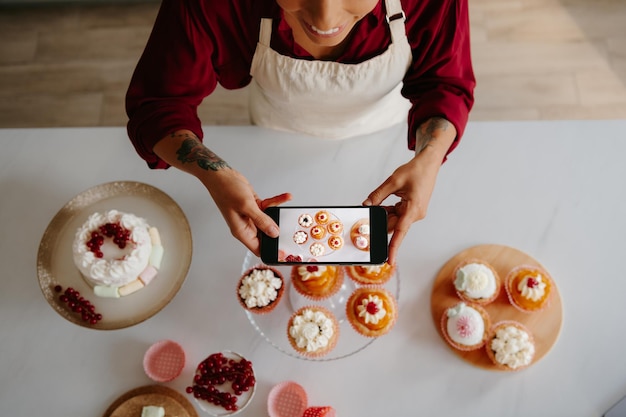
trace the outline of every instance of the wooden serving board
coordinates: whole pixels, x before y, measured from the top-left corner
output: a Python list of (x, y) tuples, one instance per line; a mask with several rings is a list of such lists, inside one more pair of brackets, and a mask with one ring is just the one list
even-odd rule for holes
[[(556, 283), (553, 288), (553, 293), (548, 307), (539, 312), (525, 313), (518, 310), (510, 304), (504, 286), (504, 279), (509, 271), (516, 266), (523, 264), (537, 266), (549, 272), (537, 261), (530, 256), (516, 249), (502, 245), (488, 244), (471, 247), (459, 253), (450, 259), (440, 270), (435, 279), (431, 296), (431, 308), (432, 318), (436, 328), (443, 341), (456, 354), (464, 360), (476, 366), (490, 370), (499, 370), (490, 360), (484, 348), (468, 352), (464, 352), (453, 348), (446, 343), (441, 328), (441, 317), (446, 309), (461, 301), (454, 288), (452, 275), (457, 264), (466, 259), (473, 258), (484, 260), (492, 265), (503, 281), (502, 289), (497, 299), (484, 307), (490, 315), (491, 324), (506, 320), (513, 320), (521, 323), (527, 327), (534, 336), (536, 350), (532, 366), (547, 354), (556, 342), (559, 336), (562, 324), (562, 303)], [(552, 280), (556, 281), (553, 275)]]
[(166, 416), (191, 417), (199, 417), (192, 404), (179, 392), (165, 386), (157, 385), (151, 385), (133, 389), (123, 394), (112, 403), (106, 411), (103, 417), (136, 417), (140, 416), (144, 406), (160, 406), (164, 408)]

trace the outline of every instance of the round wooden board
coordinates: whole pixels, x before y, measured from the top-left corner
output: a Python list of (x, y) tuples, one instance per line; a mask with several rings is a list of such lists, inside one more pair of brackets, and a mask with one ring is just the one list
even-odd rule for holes
[(166, 416), (193, 417), (199, 417), (192, 404), (179, 392), (165, 386), (153, 385), (136, 388), (123, 394), (110, 405), (103, 417), (131, 417), (140, 416), (144, 406), (160, 406), (164, 408)]
[[(459, 302), (460, 298), (456, 294), (452, 280), (452, 275), (457, 264), (463, 260), (471, 258), (481, 259), (491, 264), (503, 280), (513, 267), (523, 264), (538, 266), (549, 272), (538, 262), (530, 256), (516, 249), (501, 245), (489, 244), (476, 246), (464, 250), (453, 257), (441, 268), (435, 279), (431, 296), (431, 310), (433, 321), (438, 332), (444, 342), (453, 352), (466, 361), (476, 366), (490, 370), (499, 370), (489, 359), (484, 348), (468, 352), (460, 351), (449, 346), (443, 337), (441, 326), (441, 317), (447, 308)], [(562, 302), (555, 282), (550, 305), (542, 311), (533, 313), (523, 313), (511, 305), (503, 285), (500, 293), (497, 299), (485, 307), (490, 316), (492, 324), (504, 320), (512, 320), (522, 323), (532, 332), (536, 345), (536, 350), (532, 365), (536, 363), (548, 353), (558, 339), (562, 324)]]

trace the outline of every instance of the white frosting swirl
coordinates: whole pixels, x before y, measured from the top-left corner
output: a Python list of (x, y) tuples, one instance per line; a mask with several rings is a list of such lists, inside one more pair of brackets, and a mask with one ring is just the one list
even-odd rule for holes
[(278, 291), (282, 285), (282, 280), (276, 276), (270, 269), (254, 269), (247, 276), (243, 278), (240, 286), (238, 292), (241, 297), (248, 308), (263, 307), (268, 305), (278, 297)]
[(538, 274), (534, 276), (530, 275), (524, 277), (519, 283), (517, 288), (518, 290), (524, 298), (529, 299), (533, 301), (537, 301), (544, 297), (546, 284), (543, 280), (541, 275)]
[(369, 275), (376, 275), (380, 274), (383, 269), (383, 265), (363, 265), (362, 267), (365, 273)]
[(334, 323), (332, 319), (327, 316), (324, 312), (312, 309), (304, 309), (300, 314), (296, 315), (293, 319), (289, 330), (289, 334), (298, 348), (306, 350), (308, 352), (315, 352), (328, 346), (335, 333)]
[(472, 346), (481, 342), (484, 336), (485, 328), (485, 323), (480, 313), (475, 309), (461, 302), (455, 306), (448, 309), (447, 314), (448, 318), (447, 323), (447, 333), (451, 340), (461, 345)]
[(322, 256), (325, 252), (325, 247), (321, 244), (319, 243), (315, 243), (310, 246), (310, 253), (314, 256)]
[[(363, 299), (360, 305), (357, 306), (358, 316), (364, 318), (365, 324), (376, 324), (382, 319), (386, 316), (387, 312), (384, 308), (382, 300), (376, 295), (371, 294), (367, 296), (369, 297)], [(372, 313), (372, 309), (374, 312)]]
[(356, 247), (360, 249), (364, 249), (368, 247), (369, 243), (367, 239), (365, 237), (361, 236), (357, 236), (355, 239), (355, 243)]
[(468, 297), (474, 299), (489, 298), (496, 290), (496, 278), (491, 269), (485, 265), (478, 263), (471, 263), (464, 266), (457, 271), (456, 277), (454, 284), (457, 290), (464, 293)]
[(363, 235), (369, 235), (370, 233), (370, 228), (369, 224), (363, 224), (358, 227), (358, 233), (362, 234)]
[(495, 335), (490, 344), (490, 347), (494, 353), (496, 361), (501, 364), (513, 369), (530, 364), (533, 358), (535, 351), (535, 347), (529, 334), (516, 326), (511, 325), (498, 328)]
[[(82, 274), (96, 285), (100, 285), (118, 287), (126, 284), (136, 279), (148, 264), (152, 248), (149, 232), (149, 226), (145, 220), (132, 214), (120, 212), (116, 210), (111, 210), (104, 213), (92, 213), (87, 220), (76, 232), (73, 244), (73, 256), (75, 264)], [(107, 223), (118, 223), (130, 232), (130, 240), (122, 253), (99, 258), (85, 245), (91, 238), (92, 232), (98, 231), (99, 227)]]
[(294, 234), (293, 239), (296, 244), (301, 244), (306, 242), (308, 238), (308, 235), (303, 231), (296, 231)]

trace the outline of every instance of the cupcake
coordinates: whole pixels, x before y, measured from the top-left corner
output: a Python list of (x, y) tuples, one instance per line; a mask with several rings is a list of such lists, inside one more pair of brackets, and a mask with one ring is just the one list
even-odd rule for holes
[(393, 295), (385, 289), (374, 287), (362, 287), (355, 290), (349, 298), (346, 304), (346, 317), (353, 328), (360, 334), (367, 337), (379, 337), (389, 332), (394, 325), (397, 317), (397, 303)]
[(369, 219), (361, 219), (356, 222), (352, 225), (350, 232), (350, 237), (352, 242), (357, 249), (365, 251), (368, 251), (370, 246), (370, 234)]
[(326, 250), (325, 246), (318, 242), (317, 243), (313, 243), (309, 248), (309, 250), (310, 254), (314, 257), (322, 256), (325, 254)]
[(463, 351), (469, 351), (479, 349), (484, 345), (487, 338), (490, 321), (488, 314), (481, 306), (474, 304), (466, 304), (464, 301), (459, 303), (445, 310), (442, 316), (441, 323), (441, 329), (445, 340), (454, 348)]
[(341, 234), (343, 231), (343, 224), (339, 221), (332, 221), (332, 222), (328, 224), (327, 228), (329, 233), (334, 234)]
[(330, 214), (326, 211), (325, 210), (321, 210), (315, 214), (315, 220), (318, 224), (323, 225), (327, 224), (330, 220), (331, 218)]
[(311, 237), (317, 240), (319, 240), (323, 238), (326, 234), (326, 230), (323, 226), (316, 225), (311, 228), (310, 233)]
[(553, 285), (552, 280), (547, 272), (538, 267), (527, 265), (521, 265), (510, 271), (505, 280), (505, 287), (511, 304), (524, 312), (533, 312), (542, 310), (548, 305), (552, 291)]
[(300, 230), (295, 232), (293, 236), (293, 240), (295, 243), (300, 245), (305, 243), (308, 239), (308, 234), (304, 231)]
[(395, 269), (393, 266), (385, 262), (380, 265), (351, 265), (346, 268), (349, 277), (356, 282), (363, 285), (382, 285), (389, 281), (393, 274)]
[(343, 271), (340, 267), (331, 265), (301, 265), (292, 267), (291, 279), (293, 286), (297, 292), (313, 300), (321, 300), (329, 297), (335, 294), (341, 287), (343, 283)]
[(342, 248), (343, 244), (343, 240), (341, 236), (331, 236), (328, 240), (327, 242), (329, 247), (333, 250), (338, 250)]
[(495, 324), (492, 328), (486, 344), (486, 350), (487, 354), (491, 360), (498, 369), (511, 371), (523, 369), (531, 364), (535, 353), (535, 347), (534, 340), (531, 333), (520, 323), (512, 321), (504, 321)]
[(470, 259), (460, 263), (455, 269), (453, 277), (453, 284), (459, 297), (465, 301), (485, 305), (494, 301), (500, 293), (501, 285), (501, 280), (499, 276), (492, 266), (485, 261), (474, 259)]
[(244, 273), (240, 279), (237, 288), (237, 294), (240, 304), (246, 309), (251, 312), (260, 314), (267, 313), (273, 310), (280, 300), (284, 291), (284, 284), (282, 274), (277, 270), (267, 266), (255, 266)]
[(313, 225), (313, 218), (310, 214), (304, 213), (298, 217), (298, 223), (301, 227), (306, 228), (307, 228)]
[(337, 342), (339, 334), (339, 328), (338, 323), (333, 313), (323, 307), (315, 306), (305, 306), (296, 311), (289, 319), (287, 327), (287, 336), (292, 347), (301, 355), (314, 358), (323, 356), (332, 350), (335, 346)]

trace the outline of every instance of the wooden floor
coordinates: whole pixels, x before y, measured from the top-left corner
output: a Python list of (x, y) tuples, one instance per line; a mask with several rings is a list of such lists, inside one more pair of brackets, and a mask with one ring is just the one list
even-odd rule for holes
[[(603, 119), (626, 118), (626, 0), (470, 0), (473, 60), (478, 83), (472, 120)], [(0, 6), (0, 127), (97, 126), (123, 126), (126, 122), (123, 99), (130, 76), (147, 39), (158, 8), (158, 2), (134, 3), (124, 4), (72, 4), (48, 6)], [(248, 124), (247, 90), (234, 91), (219, 90), (202, 104), (200, 112), (204, 124)]]

